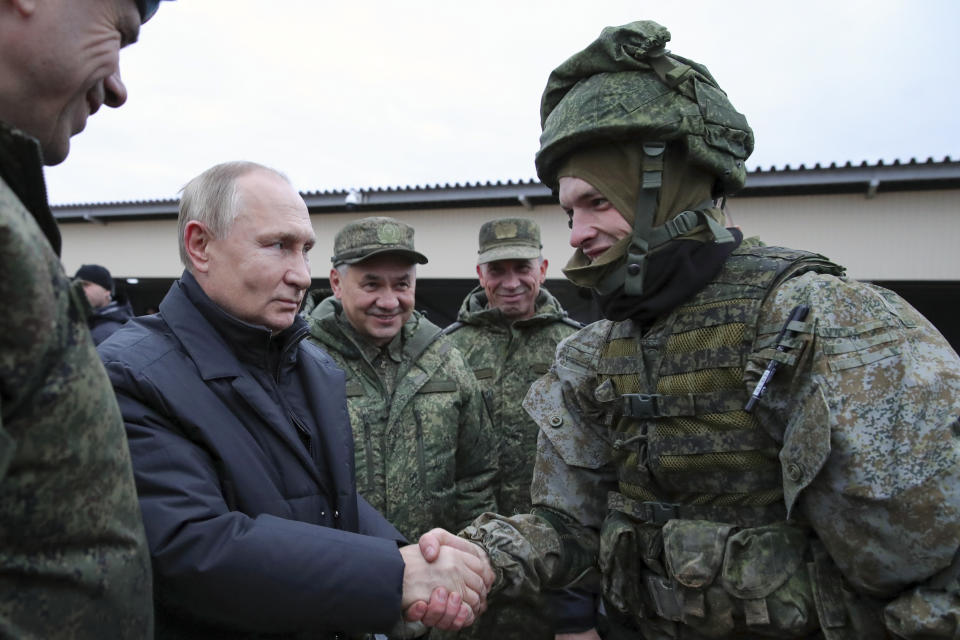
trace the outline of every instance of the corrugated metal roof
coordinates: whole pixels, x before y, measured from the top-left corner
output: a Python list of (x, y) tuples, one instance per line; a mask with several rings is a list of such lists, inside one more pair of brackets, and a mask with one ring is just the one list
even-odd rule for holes
[[(841, 193), (862, 193), (869, 197), (881, 192), (960, 188), (960, 162), (947, 157), (941, 160), (927, 159), (923, 162), (915, 160), (853, 164), (854, 163), (790, 167), (756, 168), (748, 172), (746, 186), (736, 194), (736, 198), (765, 196)], [(391, 210), (512, 206), (519, 204), (528, 207), (557, 202), (550, 190), (536, 179), (406, 186), (376, 187), (354, 190), (345, 189), (301, 192), (310, 212), (319, 214), (352, 211), (377, 212)], [(57, 205), (51, 208), (59, 221), (142, 219), (176, 217), (178, 199)], [(356, 203), (348, 205), (348, 198)]]

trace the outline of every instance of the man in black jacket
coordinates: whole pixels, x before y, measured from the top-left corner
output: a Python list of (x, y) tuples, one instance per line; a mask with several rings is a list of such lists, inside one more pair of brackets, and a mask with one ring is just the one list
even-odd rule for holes
[(95, 346), (99, 345), (115, 331), (124, 325), (134, 314), (129, 301), (120, 301), (115, 298), (116, 290), (115, 283), (108, 269), (99, 264), (84, 264), (76, 272), (74, 280), (80, 283), (91, 308), (87, 320)]
[(132, 320), (99, 347), (113, 384), (127, 428), (141, 508), (154, 567), (158, 637), (234, 638), (255, 634), (390, 632), (413, 603), (419, 619), (434, 587), (447, 587), (453, 595), (444, 602), (434, 599), (423, 622), (456, 629), (483, 607), (483, 596), (492, 579), (475, 556), (457, 550), (428, 563), (415, 545), (402, 547), (403, 537), (357, 494), (343, 374), (322, 351), (304, 340), (309, 331), (297, 312), (311, 281), (307, 254), (316, 241), (304, 201), (283, 175), (254, 163), (236, 162), (215, 166), (188, 183), (182, 194), (179, 223), (180, 253), (186, 269), (153, 315)]

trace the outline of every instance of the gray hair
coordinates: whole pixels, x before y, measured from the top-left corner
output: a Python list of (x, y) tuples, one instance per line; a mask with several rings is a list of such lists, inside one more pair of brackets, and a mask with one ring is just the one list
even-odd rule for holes
[(236, 187), (236, 182), (240, 177), (256, 171), (265, 171), (275, 175), (290, 183), (289, 178), (281, 172), (257, 163), (246, 161), (234, 161), (215, 165), (191, 180), (182, 188), (179, 207), (178, 230), (179, 253), (181, 261), (186, 268), (192, 271), (192, 265), (184, 243), (186, 225), (193, 220), (203, 223), (217, 239), (225, 237), (240, 211), (240, 194)]

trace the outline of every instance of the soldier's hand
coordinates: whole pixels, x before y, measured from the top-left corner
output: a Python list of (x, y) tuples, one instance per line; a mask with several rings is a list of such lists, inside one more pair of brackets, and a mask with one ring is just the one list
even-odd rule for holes
[[(483, 548), (473, 542), (457, 536), (441, 528), (435, 528), (422, 535), (419, 541), (419, 547), (424, 558), (429, 562), (434, 562), (442, 546), (449, 546), (476, 557), (482, 562), (484, 568), (482, 576), (487, 593), (494, 582), (495, 575), (487, 555)], [(485, 600), (483, 606), (485, 611), (486, 605)]]
[[(442, 546), (430, 562), (426, 560), (417, 545), (409, 545), (400, 549), (405, 564), (403, 580), (402, 606), (407, 620), (417, 620), (444, 629), (458, 629), (471, 622), (485, 606), (487, 587), (484, 576), (485, 565), (475, 554), (463, 552), (452, 546)], [(462, 611), (465, 604), (469, 611)]]
[(449, 594), (445, 587), (437, 587), (433, 592), (429, 603), (421, 601), (414, 602), (404, 613), (404, 618), (410, 622), (420, 622), (427, 627), (435, 627), (442, 630), (458, 630), (473, 623), (475, 616), (473, 611), (462, 599), (458, 593)]

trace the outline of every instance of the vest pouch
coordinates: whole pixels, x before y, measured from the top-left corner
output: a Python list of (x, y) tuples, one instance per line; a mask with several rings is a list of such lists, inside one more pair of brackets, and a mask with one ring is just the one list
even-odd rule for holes
[(748, 629), (778, 637), (799, 637), (808, 635), (818, 629), (820, 625), (805, 560), (809, 544), (808, 531), (785, 523), (777, 523), (772, 525), (742, 529), (728, 539), (721, 579), (724, 589), (734, 598)]
[(647, 610), (641, 595), (641, 575), (646, 559), (652, 561), (656, 567), (660, 566), (657, 559), (661, 554), (661, 531), (659, 526), (644, 524), (619, 511), (611, 510), (601, 528), (598, 562), (601, 574), (601, 586), (606, 605), (634, 625), (647, 616)]
[(681, 623), (707, 636), (767, 636), (781, 638), (804, 637), (816, 632), (819, 624), (805, 562), (808, 535), (804, 530), (782, 523), (759, 527), (739, 529), (727, 524), (693, 520), (672, 520), (664, 526), (664, 552), (670, 576), (675, 582), (681, 610)]

